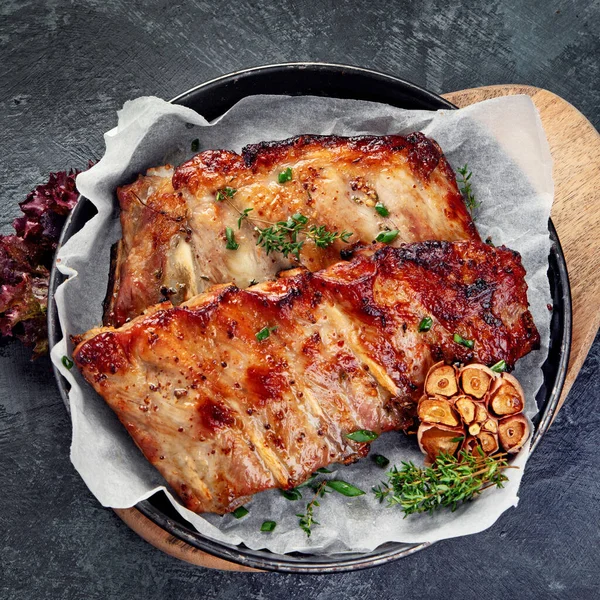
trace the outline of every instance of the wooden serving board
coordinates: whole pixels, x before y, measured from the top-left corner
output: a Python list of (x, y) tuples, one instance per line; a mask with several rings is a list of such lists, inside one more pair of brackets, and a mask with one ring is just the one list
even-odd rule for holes
[[(521, 94), (529, 95), (538, 109), (549, 142), (554, 164), (555, 197), (551, 215), (565, 256), (570, 280), (573, 316), (572, 349), (563, 392), (559, 404), (560, 409), (591, 347), (600, 323), (600, 135), (586, 118), (571, 104), (549, 91), (526, 85), (495, 85), (447, 93), (442, 96), (460, 108), (485, 100), (502, 96)], [(114, 510), (118, 516), (141, 537), (165, 553), (190, 563), (209, 568), (234, 571), (257, 571), (209, 555), (176, 538), (153, 523), (135, 508)]]

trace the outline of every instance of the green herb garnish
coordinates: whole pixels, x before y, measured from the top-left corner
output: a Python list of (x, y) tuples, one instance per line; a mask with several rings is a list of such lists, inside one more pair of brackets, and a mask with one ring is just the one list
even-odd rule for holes
[(389, 211), (386, 206), (382, 203), (378, 201), (375, 205), (375, 209), (378, 214), (384, 217), (386, 217), (389, 215)]
[(287, 500), (294, 501), (298, 500), (302, 498), (302, 494), (297, 488), (293, 488), (289, 490), (280, 490), (281, 495), (287, 499)]
[(506, 371), (507, 367), (506, 363), (504, 360), (500, 360), (492, 366), (489, 369), (495, 372), (501, 372)]
[(384, 456), (379, 454), (376, 454), (372, 457), (376, 465), (382, 468), (386, 468), (389, 464), (390, 460)]
[(354, 497), (366, 494), (364, 491), (344, 481), (340, 480), (331, 480), (325, 482), (326, 486), (343, 495), (349, 497)]
[(474, 341), (472, 340), (463, 338), (462, 336), (457, 333), (453, 334), (453, 339), (455, 343), (462, 345), (470, 349), (474, 349)]
[(398, 236), (399, 232), (398, 230), (392, 230), (390, 231), (386, 231), (380, 232), (376, 238), (376, 242), (391, 243)]
[(235, 510), (231, 513), (236, 519), (240, 519), (249, 514), (249, 511), (244, 506), (240, 506)]
[(316, 473), (325, 474), (330, 474), (334, 471), (332, 471), (328, 469), (323, 467), (324, 468), (321, 468), (317, 469)]
[(191, 143), (191, 151), (194, 152), (198, 152), (200, 146), (200, 142), (198, 138), (195, 138)]
[(473, 193), (470, 180), (473, 173), (468, 170), (468, 165), (466, 164), (457, 170), (461, 178), (457, 178), (457, 182), (464, 199), (467, 208), (471, 214), (482, 204), (477, 202)]
[(66, 369), (71, 370), (74, 365), (74, 362), (66, 356), (62, 356), (61, 361), (63, 365)]
[(427, 316), (426, 316), (424, 317), (423, 317), (419, 324), (418, 329), (419, 332), (426, 332), (430, 330), (432, 326), (433, 322), (431, 317)]
[(299, 527), (305, 532), (308, 537), (310, 537), (312, 530), (312, 526), (320, 524), (314, 518), (314, 508), (320, 506), (318, 499), (319, 497), (323, 497), (327, 491), (326, 486), (327, 482), (323, 481), (315, 491), (315, 494), (313, 498), (307, 505), (305, 513), (299, 513), (295, 515), (299, 518)]
[(227, 198), (232, 198), (238, 190), (230, 187), (226, 187), (217, 191), (215, 196), (215, 200), (219, 202), (223, 201)]
[[(312, 239), (317, 247), (324, 248), (334, 243), (335, 240), (340, 239), (347, 244), (352, 233), (347, 231), (333, 232), (328, 231), (324, 225), (312, 225), (307, 229), (308, 217), (296, 212), (285, 221), (280, 221), (266, 228), (255, 227), (258, 234), (257, 245), (265, 248), (267, 255), (273, 252), (280, 252), (285, 257), (292, 254), (298, 257), (306, 239)], [(299, 238), (302, 234), (304, 239)]]
[(278, 178), (278, 182), (281, 184), (292, 180), (292, 169), (289, 167), (283, 171), (279, 173)]
[(239, 248), (239, 244), (235, 241), (235, 235), (233, 229), (230, 227), (226, 227), (226, 249), (231, 250), (236, 250)]
[(356, 430), (356, 431), (346, 434), (346, 438), (350, 439), (357, 442), (371, 442), (378, 438), (378, 434), (372, 431), (368, 430)]
[(473, 455), (462, 450), (457, 457), (446, 454), (439, 455), (431, 467), (423, 468), (417, 467), (411, 462), (403, 462), (401, 468), (394, 467), (387, 475), (389, 480), (372, 489), (379, 501), (387, 500), (388, 506), (400, 506), (406, 516), (415, 513), (432, 512), (442, 506), (454, 511), (458, 505), (479, 495), (484, 490), (494, 486), (501, 488), (507, 479), (502, 471), (509, 467), (504, 453), (490, 456)]
[(249, 217), (249, 213), (255, 209), (251, 208), (247, 208), (243, 210), (243, 211), (240, 215), (239, 219), (238, 220), (238, 228), (241, 228), (242, 222)]
[(297, 488), (305, 487), (309, 487), (313, 482), (316, 479), (317, 475), (316, 473), (313, 473), (309, 478), (302, 483), (298, 485), (297, 484)]
[(261, 532), (271, 532), (275, 529), (276, 525), (276, 523), (277, 522), (268, 520), (263, 522), (260, 529)]
[(258, 341), (263, 341), (270, 337), (271, 332), (275, 331), (278, 327), (270, 327), (266, 326), (256, 333), (255, 336)]

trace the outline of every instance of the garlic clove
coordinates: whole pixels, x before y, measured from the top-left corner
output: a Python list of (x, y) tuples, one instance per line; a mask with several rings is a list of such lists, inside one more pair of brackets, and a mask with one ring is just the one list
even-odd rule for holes
[(437, 395), (448, 397), (455, 395), (458, 389), (455, 370), (453, 366), (447, 365), (443, 362), (439, 362), (431, 367), (427, 375), (425, 383), (425, 393), (430, 396)]
[(464, 435), (462, 428), (453, 428), (439, 424), (434, 425), (432, 424), (422, 423), (419, 427), (417, 437), (420, 449), (424, 453), (434, 462), (438, 455), (444, 453), (454, 455), (458, 449)]
[(477, 399), (483, 398), (488, 391), (495, 378), (495, 374), (485, 365), (477, 364), (472, 365), (468, 365), (462, 368), (459, 373), (459, 379), (462, 390), (467, 394)]
[(481, 430), (481, 426), (477, 423), (472, 423), (468, 428), (469, 435), (476, 436), (479, 434)]
[(530, 426), (528, 421), (523, 414), (517, 414), (508, 416), (500, 420), (498, 424), (498, 435), (501, 446), (508, 453), (514, 453), (518, 452), (528, 439), (530, 434)]
[(476, 407), (475, 420), (476, 422), (481, 424), (487, 421), (489, 417), (489, 414), (486, 409), (484, 405), (480, 403), (476, 403)]
[(487, 431), (481, 431), (477, 437), (485, 454), (487, 455), (492, 454), (498, 451), (499, 447), (498, 436), (494, 434)]
[(438, 423), (454, 427), (460, 425), (460, 418), (447, 399), (439, 396), (435, 398), (424, 397), (419, 401), (418, 408), (418, 416), (421, 422), (428, 423)]
[(496, 380), (492, 386), (488, 406), (491, 412), (499, 417), (516, 414), (522, 412), (525, 406), (525, 398), (524, 393), (519, 383), (511, 374), (503, 373), (501, 377)]
[(456, 398), (454, 405), (456, 409), (460, 415), (463, 421), (467, 425), (471, 423), (475, 420), (476, 410), (476, 404), (469, 397), (465, 396), (460, 396)]
[(484, 430), (494, 434), (497, 434), (498, 430), (498, 424), (497, 420), (493, 418), (489, 418), (488, 420), (483, 423), (482, 428)]

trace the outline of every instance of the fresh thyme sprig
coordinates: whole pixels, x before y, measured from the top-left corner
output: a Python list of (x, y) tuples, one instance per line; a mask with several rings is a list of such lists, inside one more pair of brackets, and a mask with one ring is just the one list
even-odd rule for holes
[(460, 177), (457, 177), (457, 182), (460, 190), (464, 198), (465, 204), (471, 214), (482, 204), (477, 201), (472, 190), (471, 181), (472, 172), (468, 170), (468, 165), (466, 164), (458, 170)]
[(314, 497), (307, 505), (305, 512), (296, 514), (299, 519), (299, 525), (309, 538), (312, 532), (312, 526), (320, 524), (314, 518), (314, 508), (320, 506), (318, 499), (323, 496), (329, 491), (327, 488), (327, 481), (322, 481), (316, 489)]
[(505, 454), (500, 453), (490, 456), (471, 454), (461, 450), (458, 457), (445, 454), (439, 455), (432, 466), (425, 468), (417, 467), (411, 462), (403, 462), (401, 468), (394, 467), (387, 475), (389, 480), (372, 489), (379, 501), (387, 500), (389, 506), (399, 505), (407, 516), (414, 513), (431, 512), (443, 506), (454, 512), (458, 505), (473, 498), (489, 487), (502, 487), (507, 478), (503, 471), (509, 467)]
[(326, 248), (339, 239), (346, 243), (353, 234), (347, 231), (337, 232), (331, 232), (323, 225), (312, 225), (307, 228), (308, 218), (300, 213), (295, 213), (285, 221), (281, 221), (264, 228), (254, 227), (258, 234), (257, 245), (265, 248), (267, 255), (273, 252), (279, 252), (285, 257), (292, 254), (298, 258), (306, 239), (312, 239), (318, 248)]

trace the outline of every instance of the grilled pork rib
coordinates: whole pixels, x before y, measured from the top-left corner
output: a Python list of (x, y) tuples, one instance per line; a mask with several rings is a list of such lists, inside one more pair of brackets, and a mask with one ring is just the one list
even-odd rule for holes
[[(88, 331), (73, 353), (81, 372), (116, 413), (144, 454), (193, 511), (225, 513), (244, 503), (254, 493), (271, 488), (293, 488), (316, 470), (334, 462), (349, 463), (368, 453), (368, 445), (351, 441), (345, 435), (360, 428), (380, 432), (409, 427), (427, 369), (437, 360), (490, 363), (504, 359), (509, 367), (539, 344), (539, 336), (527, 307), (525, 273), (518, 253), (476, 242), (422, 242), (395, 248), (380, 245), (358, 252), (354, 258), (315, 273), (296, 268), (278, 279), (242, 290), (232, 285), (217, 286), (176, 308), (165, 302), (118, 329), (107, 327)], [(430, 331), (419, 331), (419, 323), (427, 315), (433, 320)], [(453, 341), (454, 333), (474, 342), (472, 349)]]
[[(242, 287), (274, 277), (278, 271), (302, 264), (312, 272), (337, 262), (346, 244), (339, 240), (327, 248), (317, 248), (311, 240), (305, 243), (298, 260), (275, 252), (268, 255), (258, 244), (256, 227), (265, 228), (298, 212), (308, 218), (308, 225), (323, 225), (331, 232), (352, 231), (349, 243), (371, 243), (381, 231), (388, 229), (400, 231), (392, 245), (431, 239), (453, 241), (479, 238), (456, 184), (454, 173), (437, 144), (419, 132), (404, 136), (342, 138), (331, 136), (302, 136), (281, 142), (265, 143), (246, 147), (241, 154), (220, 150), (203, 152), (176, 169), (169, 167), (154, 169), (118, 191), (123, 235), (114, 261), (112, 279), (105, 307), (104, 324), (119, 326), (148, 307), (167, 298), (176, 305), (203, 291), (213, 284), (231, 282)], [(225, 228), (232, 227), (239, 250), (226, 249)], [(291, 167), (291, 180), (279, 183), (279, 174)], [(238, 230), (239, 215), (246, 208), (253, 209)], [(378, 202), (385, 208), (375, 210)]]

